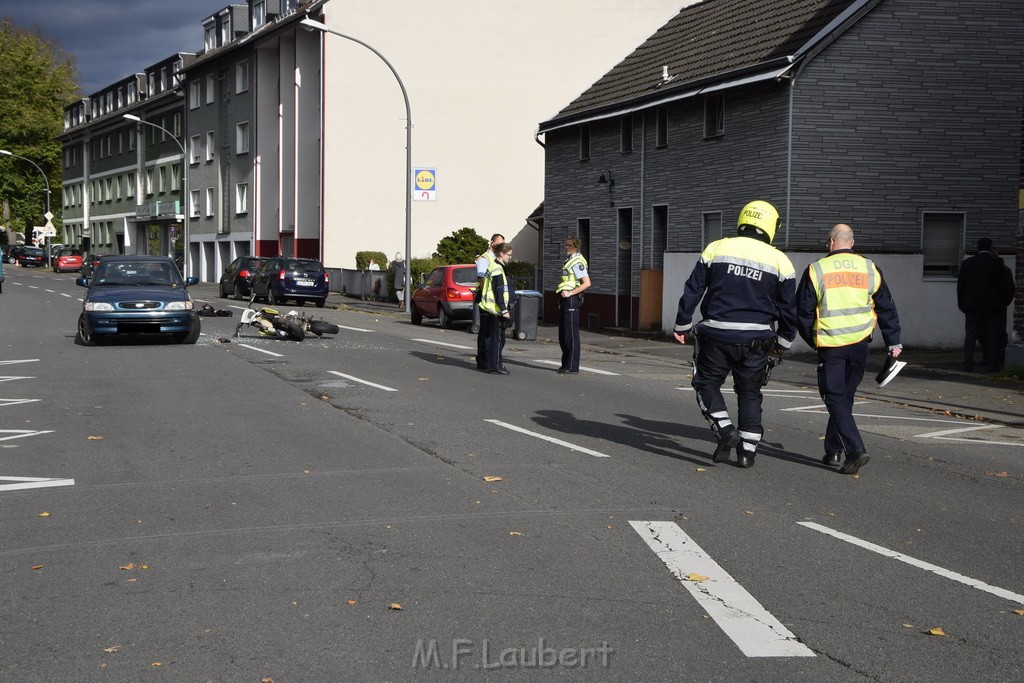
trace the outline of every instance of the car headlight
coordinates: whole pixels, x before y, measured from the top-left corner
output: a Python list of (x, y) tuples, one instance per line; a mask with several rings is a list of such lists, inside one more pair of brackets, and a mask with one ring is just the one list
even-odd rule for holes
[(186, 310), (190, 311), (194, 309), (193, 303), (190, 299), (185, 301), (172, 301), (167, 304), (165, 310), (172, 311), (179, 311)]
[(112, 304), (104, 302), (98, 302), (86, 301), (84, 304), (84, 311), (113, 311), (115, 310)]

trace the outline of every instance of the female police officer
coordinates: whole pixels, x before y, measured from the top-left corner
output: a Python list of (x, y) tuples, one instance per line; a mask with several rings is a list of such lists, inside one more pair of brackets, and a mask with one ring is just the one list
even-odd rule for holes
[(556, 289), (560, 307), (559, 326), (559, 341), (562, 353), (558, 374), (575, 374), (579, 373), (580, 348), (579, 325), (580, 308), (583, 302), (582, 293), (591, 286), (587, 261), (579, 252), (581, 241), (578, 237), (568, 236), (565, 240), (565, 250), (567, 258), (562, 268), (562, 277)]

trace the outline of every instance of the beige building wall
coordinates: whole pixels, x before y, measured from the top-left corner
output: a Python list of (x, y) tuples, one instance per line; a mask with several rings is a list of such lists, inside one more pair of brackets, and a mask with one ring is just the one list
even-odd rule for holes
[[(515, 258), (536, 261), (536, 233), (524, 221), (543, 199), (544, 149), (533, 139), (537, 124), (555, 114), (693, 0), (508, 0), (499, 3), (476, 0), (440, 0), (425, 5), (381, 0), (332, 0), (325, 5), (325, 24), (372, 46), (393, 64), (409, 93), (413, 123), (412, 166), (437, 169), (437, 201), (412, 203), (412, 257), (428, 256), (441, 238), (467, 225), (486, 237), (499, 231), (516, 245)], [(325, 36), (324, 103), (324, 262), (329, 267), (353, 268), (357, 250), (384, 251), (390, 259), (405, 249), (405, 106), (397, 81), (383, 61), (363, 46), (333, 35)]]

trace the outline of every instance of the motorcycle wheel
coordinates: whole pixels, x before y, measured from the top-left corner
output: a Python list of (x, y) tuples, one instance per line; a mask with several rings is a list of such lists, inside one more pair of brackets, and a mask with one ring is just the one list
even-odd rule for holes
[(338, 325), (329, 323), (322, 321), (312, 321), (310, 324), (310, 331), (318, 337), (324, 334), (330, 334), (335, 335), (339, 333), (340, 329)]
[(305, 333), (300, 324), (293, 322), (288, 322), (285, 327), (287, 333), (289, 338), (295, 341), (303, 341), (305, 337)]

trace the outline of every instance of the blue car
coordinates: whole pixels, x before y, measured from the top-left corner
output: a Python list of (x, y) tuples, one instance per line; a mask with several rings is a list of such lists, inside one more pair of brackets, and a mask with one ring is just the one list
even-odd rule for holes
[(284, 257), (272, 257), (252, 276), (251, 291), (256, 300), (265, 299), (270, 307), (292, 300), (301, 306), (308, 300), (320, 308), (324, 307), (329, 291), (329, 277), (320, 260), (308, 258)]
[(201, 323), (186, 287), (198, 283), (198, 278), (193, 277), (183, 280), (177, 267), (170, 258), (158, 256), (118, 256), (110, 255), (99, 261), (90, 278), (78, 277), (76, 284), (89, 288), (78, 323), (78, 342), (84, 345), (94, 345), (116, 335), (170, 335), (177, 343), (194, 344), (200, 335)]

